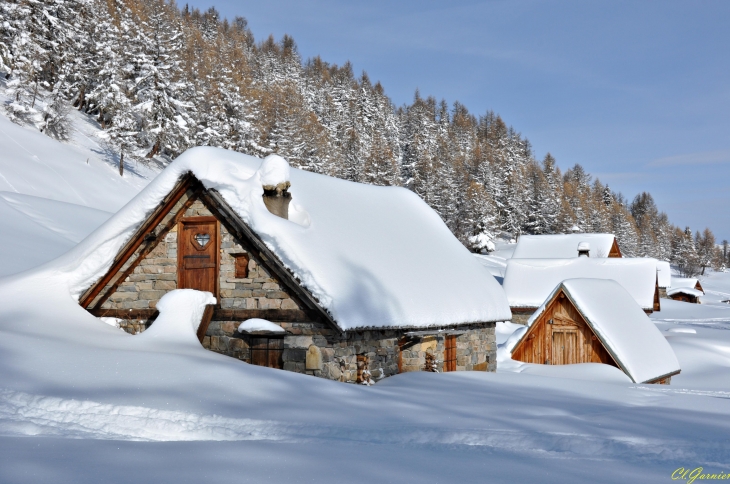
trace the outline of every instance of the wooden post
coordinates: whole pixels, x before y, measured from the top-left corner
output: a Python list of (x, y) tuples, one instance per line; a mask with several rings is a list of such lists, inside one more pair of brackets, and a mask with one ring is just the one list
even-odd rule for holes
[(207, 305), (205, 309), (197, 332), (197, 336), (201, 344), (202, 344), (204, 338), (212, 318), (215, 306), (216, 305)]

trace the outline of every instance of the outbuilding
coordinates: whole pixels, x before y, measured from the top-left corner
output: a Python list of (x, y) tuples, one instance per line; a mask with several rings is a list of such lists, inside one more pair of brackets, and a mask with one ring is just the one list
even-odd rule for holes
[(78, 262), (76, 289), (81, 305), (97, 317), (116, 318), (127, 332), (137, 333), (155, 323), (157, 301), (172, 289), (189, 288), (211, 292), (218, 302), (208, 307), (197, 335), (205, 348), (252, 363), (348, 382), (364, 382), (406, 371), (496, 370), (495, 322), (510, 319), (510, 311), (502, 289), (448, 230), (437, 214), (412, 192), (402, 188), (368, 186), (294, 169), (276, 155), (264, 160), (216, 148), (194, 148), (179, 157), (117, 214), (83, 242), (85, 258)]
[(667, 294), (670, 299), (696, 304), (701, 304), (700, 297), (704, 295), (704, 292), (693, 287), (675, 287), (677, 288), (672, 288), (667, 291)]
[(671, 281), (669, 289), (686, 288), (692, 288), (698, 291), (701, 291), (702, 295), (704, 295), (704, 290), (698, 278), (691, 277), (689, 278), (671, 277)]
[(528, 321), (525, 327), (507, 341), (513, 359), (527, 363), (559, 365), (583, 363), (602, 363), (620, 368), (634, 383), (669, 383), (672, 376), (680, 372), (679, 362), (668, 342), (627, 291), (615, 281), (602, 279), (570, 279), (559, 283)]
[(580, 255), (586, 255), (592, 258), (618, 258), (622, 257), (618, 242), (614, 234), (588, 233), (577, 233), (571, 234), (527, 235), (521, 235), (518, 240), (512, 258), (519, 259), (562, 259), (578, 257)]
[(524, 324), (527, 320), (545, 300), (554, 288), (564, 280), (578, 278), (611, 279), (620, 284), (633, 298), (636, 304), (648, 313), (661, 310), (657, 283), (656, 260), (648, 258), (600, 258), (578, 257), (569, 259), (509, 259), (506, 266), (503, 287), (513, 314), (513, 322)]

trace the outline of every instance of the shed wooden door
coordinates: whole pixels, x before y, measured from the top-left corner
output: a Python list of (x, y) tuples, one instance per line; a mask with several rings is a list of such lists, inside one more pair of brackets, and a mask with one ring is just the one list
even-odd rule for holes
[(282, 358), (283, 354), (283, 345), (284, 339), (281, 337), (270, 337), (265, 336), (261, 337), (252, 337), (250, 340), (250, 363), (256, 365), (274, 368), (283, 369), (283, 364)]
[(219, 223), (215, 217), (191, 217), (182, 219), (178, 228), (178, 288), (188, 288), (211, 292), (218, 298), (219, 248)]
[(578, 334), (577, 330), (553, 330), (552, 335), (552, 354), (553, 358), (552, 365), (574, 364), (580, 362), (578, 342)]
[(446, 335), (445, 339), (444, 360), (443, 371), (446, 372), (452, 371), (456, 371), (456, 359), (457, 361), (456, 352), (456, 335)]

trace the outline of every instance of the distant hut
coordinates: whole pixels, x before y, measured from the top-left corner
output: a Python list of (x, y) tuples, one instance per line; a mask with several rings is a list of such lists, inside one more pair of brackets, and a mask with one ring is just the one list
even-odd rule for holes
[(659, 291), (659, 297), (663, 298), (667, 298), (667, 291), (671, 285), (671, 268), (669, 262), (663, 261), (657, 261), (657, 283)]
[(667, 294), (670, 299), (685, 302), (696, 304), (701, 304), (700, 297), (705, 293), (692, 287), (678, 287), (676, 288), (672, 288), (667, 291)]
[(697, 278), (682, 278), (672, 277), (671, 280), (670, 289), (683, 288), (687, 287), (689, 288), (693, 288), (699, 291), (704, 295), (704, 290), (700, 282)]
[(562, 259), (578, 257), (581, 249), (590, 251), (586, 255), (592, 258), (621, 258), (622, 256), (617, 240), (613, 234), (583, 233), (575, 233), (573, 234), (533, 235), (524, 235), (520, 236), (512, 258), (519, 259)]
[(655, 260), (647, 258), (598, 258), (581, 257), (569, 259), (508, 259), (503, 284), (513, 315), (513, 322), (524, 324), (557, 285), (565, 279), (579, 278), (612, 279), (624, 287), (642, 309), (648, 313), (660, 310)]
[(667, 341), (626, 290), (613, 280), (589, 279), (569, 279), (559, 284), (527, 322), (527, 328), (507, 343), (514, 360), (529, 363), (558, 365), (582, 363), (602, 363), (620, 368), (634, 383), (657, 383), (668, 384), (672, 376), (680, 372), (678, 360)]

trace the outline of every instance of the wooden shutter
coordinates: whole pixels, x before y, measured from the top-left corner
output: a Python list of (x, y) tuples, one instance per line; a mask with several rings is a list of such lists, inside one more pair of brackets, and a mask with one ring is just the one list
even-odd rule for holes
[(250, 338), (249, 346), (250, 348), (250, 363), (255, 365), (281, 369), (283, 368), (283, 363), (282, 359), (283, 351), (283, 337), (255, 336)]
[(231, 254), (235, 259), (235, 277), (240, 279), (241, 278), (248, 278), (248, 274), (249, 256), (248, 254), (243, 253), (241, 254)]
[(452, 371), (456, 371), (456, 335), (446, 335), (445, 340), (444, 358), (444, 362), (443, 371), (446, 372)]

